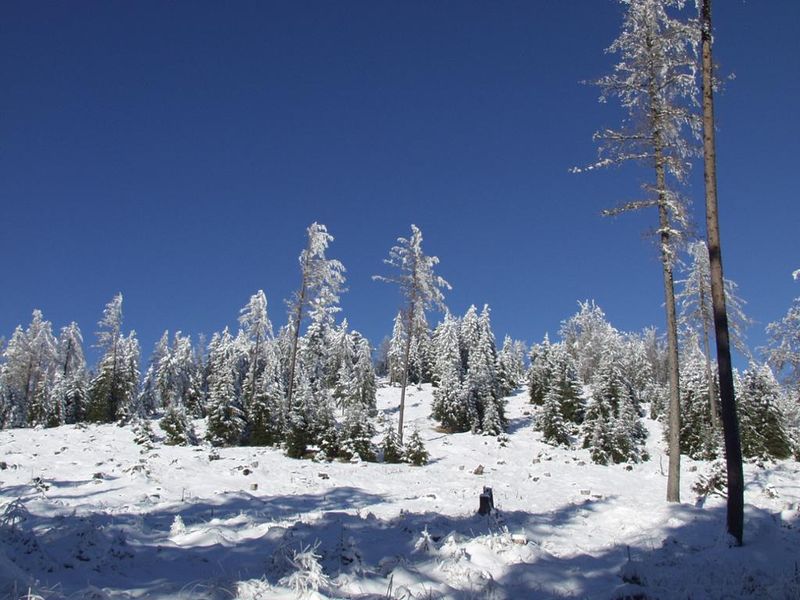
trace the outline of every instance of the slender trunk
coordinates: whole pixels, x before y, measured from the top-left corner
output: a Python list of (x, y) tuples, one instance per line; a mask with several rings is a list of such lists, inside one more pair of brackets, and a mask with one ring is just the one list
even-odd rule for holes
[[(668, 415), (669, 427), (669, 436), (668, 440), (669, 456), (667, 491), (667, 502), (680, 502), (680, 409), (677, 328), (672, 265), (669, 250), (668, 215), (664, 202), (659, 200), (659, 216), (661, 231), (661, 245), (665, 303), (667, 326), (669, 385), (670, 398)], [(663, 187), (664, 173), (662, 164), (656, 171), (661, 173), (656, 177), (662, 182), (659, 186), (659, 197), (663, 196)]]
[(248, 405), (252, 407), (255, 394), (257, 364), (260, 348), (261, 337), (259, 333), (257, 336), (256, 343), (251, 361), (251, 381), (250, 392), (248, 401)]
[[(667, 489), (667, 502), (680, 502), (680, 408), (677, 324), (671, 249), (671, 229), (667, 201), (666, 170), (663, 139), (661, 130), (663, 119), (657, 86), (658, 74), (651, 70), (649, 78), (650, 120), (652, 136), (658, 205), (661, 258), (662, 262), (668, 346), (669, 393), (670, 393), (668, 414), (669, 428), (668, 448), (669, 452), (669, 459)], [(653, 41), (648, 39), (648, 46), (652, 49)]]
[(700, 306), (702, 318), (703, 336), (703, 349), (705, 361), (705, 366), (709, 399), (709, 408), (711, 415), (711, 419), (714, 430), (718, 430), (720, 426), (716, 384), (712, 371), (709, 338), (710, 338), (709, 325), (706, 315), (707, 315), (705, 292), (701, 285), (700, 294)]
[(300, 327), (302, 320), (302, 312), (306, 299), (308, 284), (308, 272), (310, 248), (311, 239), (309, 239), (302, 268), (302, 279), (300, 292), (297, 299), (295, 318), (293, 325), (293, 335), (287, 395), (287, 406), (291, 406), (294, 384), (297, 353), (299, 338)]
[(741, 448), (734, 390), (727, 315), (725, 300), (716, 182), (716, 158), (714, 121), (711, 7), (711, 0), (703, 0), (701, 7), (703, 91), (703, 129), (707, 231), (712, 295), (717, 351), (722, 423), (724, 435), (728, 485), (727, 504), (727, 532), (734, 537), (740, 546), (743, 541), (743, 477)]
[(403, 370), (401, 386), (401, 395), (399, 409), (399, 416), (398, 435), (399, 443), (402, 447), (403, 439), (404, 411), (406, 387), (407, 387), (411, 344), (413, 333), (411, 323), (412, 318), (411, 307), (409, 307), (409, 316), (406, 333), (406, 342), (404, 351)]

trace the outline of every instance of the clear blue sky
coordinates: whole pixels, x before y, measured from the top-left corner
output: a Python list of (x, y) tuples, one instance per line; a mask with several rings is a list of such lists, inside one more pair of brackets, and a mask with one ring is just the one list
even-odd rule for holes
[[(115, 1), (45, 2), (3, 1), (0, 12), (0, 333), (6, 337), (38, 307), (58, 327), (76, 319), (90, 344), (104, 304), (119, 290), (125, 294), (126, 327), (138, 330), (145, 359), (163, 329), (210, 333), (235, 323), (239, 309), (258, 288), (265, 289), (274, 325), (285, 322), (284, 300), (298, 284), (297, 259), (308, 223), (319, 220), (336, 238), (329, 253), (347, 266), (349, 291), (342, 299), (343, 315), (376, 344), (388, 332), (399, 301), (395, 288), (371, 281), (398, 235), (407, 235), (411, 222), (422, 228), (427, 251), (441, 258), (440, 272), (454, 287), (447, 302), (460, 314), (472, 303), (492, 305), (495, 332), (535, 342), (575, 311), (578, 299), (595, 298), (617, 328), (633, 330), (663, 322), (661, 277), (656, 250), (642, 232), (654, 224), (654, 214), (602, 219), (600, 209), (635, 196), (649, 173), (635, 168), (575, 175), (567, 169), (594, 159), (593, 130), (619, 122), (616, 107), (597, 104), (597, 90), (577, 83), (609, 72), (614, 58), (603, 52), (619, 31), (621, 8), (611, 0), (430, 1), (140, 2)], [(718, 98), (719, 185), (726, 275), (738, 282), (757, 325), (749, 335), (755, 346), (763, 342), (763, 326), (783, 314), (800, 289), (789, 274), (800, 265), (796, 172), (800, 121), (800, 1), (715, 1), (716, 57), (724, 73), (737, 74)], [(702, 170), (698, 163), (691, 193), (702, 225)]]

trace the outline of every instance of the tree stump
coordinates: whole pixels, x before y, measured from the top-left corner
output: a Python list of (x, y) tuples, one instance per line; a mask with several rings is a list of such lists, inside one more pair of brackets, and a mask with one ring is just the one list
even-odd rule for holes
[(479, 497), (479, 515), (486, 515), (490, 513), (494, 510), (493, 495), (492, 489), (489, 487), (484, 487), (482, 492)]

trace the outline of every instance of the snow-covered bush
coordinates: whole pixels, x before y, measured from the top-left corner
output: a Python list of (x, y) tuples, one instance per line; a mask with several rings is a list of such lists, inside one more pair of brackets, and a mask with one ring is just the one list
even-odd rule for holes
[(312, 592), (316, 592), (320, 589), (330, 585), (330, 579), (325, 573), (319, 561), (321, 556), (316, 553), (319, 543), (318, 541), (313, 547), (309, 546), (294, 555), (289, 561), (294, 570), (291, 574), (280, 579), (279, 584), (290, 588), (300, 596)]

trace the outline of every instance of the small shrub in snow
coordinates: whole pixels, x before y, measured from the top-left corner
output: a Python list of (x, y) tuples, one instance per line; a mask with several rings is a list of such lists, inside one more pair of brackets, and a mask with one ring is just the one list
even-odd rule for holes
[(289, 563), (295, 570), (289, 575), (280, 579), (279, 584), (290, 588), (299, 595), (303, 595), (312, 592), (317, 592), (320, 588), (330, 585), (330, 580), (324, 572), (319, 560), (321, 556), (315, 553), (320, 543), (316, 543), (313, 547), (307, 547), (301, 552), (295, 553), (293, 558), (289, 559)]
[(722, 461), (718, 460), (710, 463), (707, 473), (699, 475), (696, 482), (692, 485), (692, 491), (698, 495), (697, 501), (698, 505), (702, 505), (709, 495), (717, 495), (721, 497), (727, 497), (727, 470), (725, 465)]
[(416, 466), (421, 466), (428, 463), (429, 455), (419, 434), (419, 431), (415, 429), (406, 443), (403, 453), (404, 462), (412, 464)]
[(170, 537), (181, 535), (186, 532), (186, 528), (181, 516), (179, 515), (175, 515), (173, 522), (170, 528)]

